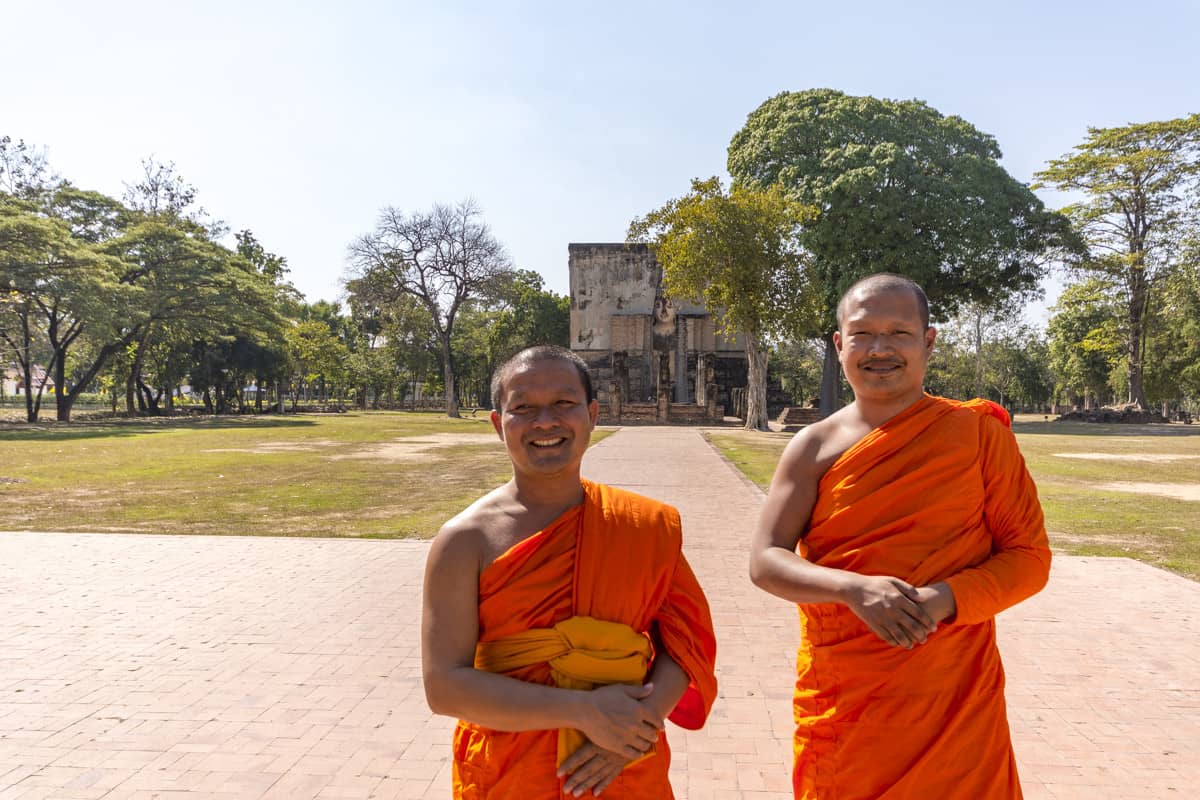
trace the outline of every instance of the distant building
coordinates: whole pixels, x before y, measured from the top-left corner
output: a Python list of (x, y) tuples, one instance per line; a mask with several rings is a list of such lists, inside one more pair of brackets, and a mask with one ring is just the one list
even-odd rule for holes
[(570, 282), (570, 347), (588, 363), (605, 416), (621, 418), (643, 404), (674, 406), (657, 412), (657, 420), (700, 421), (697, 416), (718, 417), (733, 412), (733, 391), (747, 385), (746, 359), (740, 337), (720, 335), (712, 318), (702, 306), (669, 297), (663, 292), (661, 267), (646, 244), (574, 243), (568, 245)]
[[(17, 364), (9, 364), (4, 367), (3, 373), (0, 377), (0, 396), (8, 397), (17, 396), (23, 396), (27, 392), (24, 382), (24, 373)], [(55, 385), (52, 377), (48, 375), (45, 369), (38, 365), (34, 365), (30, 368), (34, 394), (44, 382), (43, 394), (48, 394), (52, 392)]]

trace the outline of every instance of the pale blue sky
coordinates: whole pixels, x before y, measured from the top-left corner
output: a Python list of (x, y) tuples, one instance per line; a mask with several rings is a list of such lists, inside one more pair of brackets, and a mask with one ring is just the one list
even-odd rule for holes
[(381, 205), (414, 210), (473, 196), (518, 267), (539, 271), (554, 291), (567, 292), (567, 242), (622, 241), (629, 220), (686, 191), (692, 176), (724, 175), (727, 142), (756, 106), (779, 91), (824, 87), (891, 98), (921, 98), (945, 114), (958, 114), (998, 139), (1007, 169), (1021, 181), (1083, 139), (1087, 128), (1174, 117), (1200, 111), (1200, 4), (1193, 2), (1030, 2), (692, 3), (450, 2), (175, 2), (7, 0), (0, 22), (0, 133), (46, 147), (54, 168), (81, 186), (120, 196), (147, 154), (176, 164), (208, 210), (236, 230), (250, 227), (268, 249), (288, 257), (293, 283), (312, 300), (338, 298), (348, 242), (372, 228)]

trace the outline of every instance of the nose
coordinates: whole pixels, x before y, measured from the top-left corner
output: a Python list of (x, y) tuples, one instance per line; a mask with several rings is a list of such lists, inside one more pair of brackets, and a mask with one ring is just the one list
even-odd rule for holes
[(890, 343), (885, 335), (880, 334), (872, 337), (869, 343), (868, 352), (869, 355), (877, 355), (886, 354), (890, 349)]

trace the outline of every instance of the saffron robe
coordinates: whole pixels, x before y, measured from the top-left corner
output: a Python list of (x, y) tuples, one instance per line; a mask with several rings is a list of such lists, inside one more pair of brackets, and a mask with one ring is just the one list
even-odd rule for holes
[[(676, 509), (629, 492), (583, 480), (585, 500), (542, 530), (511, 547), (482, 572), (479, 583), (479, 644), (476, 664), (487, 667), (498, 646), (532, 630), (549, 629), (578, 616), (622, 624), (645, 636), (655, 626), (663, 647), (688, 676), (691, 684), (669, 718), (679, 726), (695, 730), (703, 725), (716, 695), (715, 645), (710, 614), (704, 594), (682, 553), (682, 531)], [(454, 732), (453, 797), (472, 800), (561, 800), (563, 781), (556, 777), (560, 733), (556, 729), (504, 733), (460, 720)], [(660, 735), (652, 756), (630, 763), (605, 791), (605, 796), (651, 800), (672, 797), (668, 776), (670, 755), (664, 735)], [(520, 680), (556, 686), (551, 664), (543, 661), (501, 672)]]
[(1021, 797), (1004, 702), (1004, 674), (996, 645), (994, 615), (1040, 590), (1048, 578), (1050, 555), (1040, 503), (1003, 409), (987, 401), (958, 402), (927, 395), (852, 446), (824, 473), (800, 553), (814, 563), (863, 574), (896, 576), (918, 587), (946, 581), (955, 596), (957, 612), (922, 643), (908, 650), (884, 644), (846, 605), (801, 604), (801, 641), (794, 701), (794, 789), (796, 798), (828, 800), (922, 800), (933, 798), (1008, 800)]

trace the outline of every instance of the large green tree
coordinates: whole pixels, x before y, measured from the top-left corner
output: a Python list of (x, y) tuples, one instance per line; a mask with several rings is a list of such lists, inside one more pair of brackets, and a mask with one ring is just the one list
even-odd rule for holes
[(1181, 118), (1109, 128), (1089, 128), (1088, 136), (1073, 152), (1053, 161), (1035, 177), (1040, 181), (1064, 191), (1083, 193), (1084, 199), (1063, 209), (1086, 239), (1090, 251), (1076, 263), (1083, 271), (1102, 276), (1119, 287), (1124, 319), (1125, 355), (1128, 378), (1128, 401), (1145, 410), (1148, 406), (1144, 383), (1145, 358), (1152, 298), (1178, 262), (1181, 240), (1188, 225), (1195, 223), (1200, 197), (1197, 180), (1200, 175), (1200, 113)]
[(814, 326), (821, 296), (807, 258), (799, 246), (799, 232), (810, 211), (788, 197), (779, 185), (757, 190), (738, 186), (727, 192), (717, 177), (692, 181), (692, 191), (631, 222), (628, 240), (649, 242), (663, 268), (666, 291), (674, 297), (701, 301), (723, 330), (741, 336), (748, 364), (748, 410), (744, 428), (751, 430), (767, 429), (766, 391), (768, 340), (786, 331), (805, 330)]
[[(5, 337), (11, 344), (15, 334), (19, 360), (28, 380), (33, 365), (28, 345), (36, 338), (46, 343), (49, 359), (44, 368), (54, 379), (57, 419), (68, 422), (71, 408), (83, 387), (93, 379), (106, 359), (130, 342), (123, 321), (137, 289), (121, 282), (122, 262), (102, 248), (118, 202), (97, 193), (80, 191), (66, 183), (36, 201), (18, 200), (10, 196), (0, 197), (0, 287), (6, 296), (5, 317), (18, 323), (14, 326), (4, 325)], [(107, 344), (93, 350), (95, 360), (84, 365), (68, 357), (82, 336), (104, 330)], [(35, 422), (39, 409), (27, 400), (27, 419)], [(83, 373), (78, 380), (69, 380), (69, 369)]]
[(376, 305), (388, 304), (404, 294), (413, 298), (425, 309), (438, 336), (443, 370), (446, 414), (451, 417), (460, 417), (452, 343), (460, 311), (471, 299), (486, 295), (497, 281), (506, 279), (512, 272), (510, 261), (503, 247), (482, 219), (482, 211), (470, 200), (451, 206), (437, 204), (430, 211), (407, 214), (389, 206), (383, 210), (373, 231), (356, 239), (349, 248), (353, 273), (346, 287), (351, 293), (377, 298)]
[(995, 304), (1036, 293), (1051, 250), (1075, 244), (1066, 219), (1045, 209), (1029, 188), (1009, 175), (999, 163), (1001, 154), (995, 140), (958, 116), (945, 116), (918, 99), (901, 101), (851, 96), (828, 88), (778, 94), (753, 111), (728, 148), (728, 169), (737, 184), (757, 188), (781, 184), (793, 199), (817, 209), (816, 217), (805, 224), (799, 237), (819, 276), (824, 290), (820, 328), (806, 333), (824, 336), (827, 344), (821, 407), (828, 414), (836, 404), (837, 366), (832, 340), (836, 300), (851, 283), (868, 274), (885, 271), (907, 275), (924, 287), (938, 317), (951, 317), (962, 303)]
[(1081, 405), (1086, 408), (1102, 405), (1113, 391), (1114, 377), (1118, 382), (1124, 377), (1119, 371), (1122, 338), (1119, 323), (1119, 301), (1115, 300), (1111, 282), (1094, 277), (1066, 287), (1052, 310), (1053, 314), (1047, 327), (1049, 365), (1055, 381), (1055, 397), (1072, 405)]

